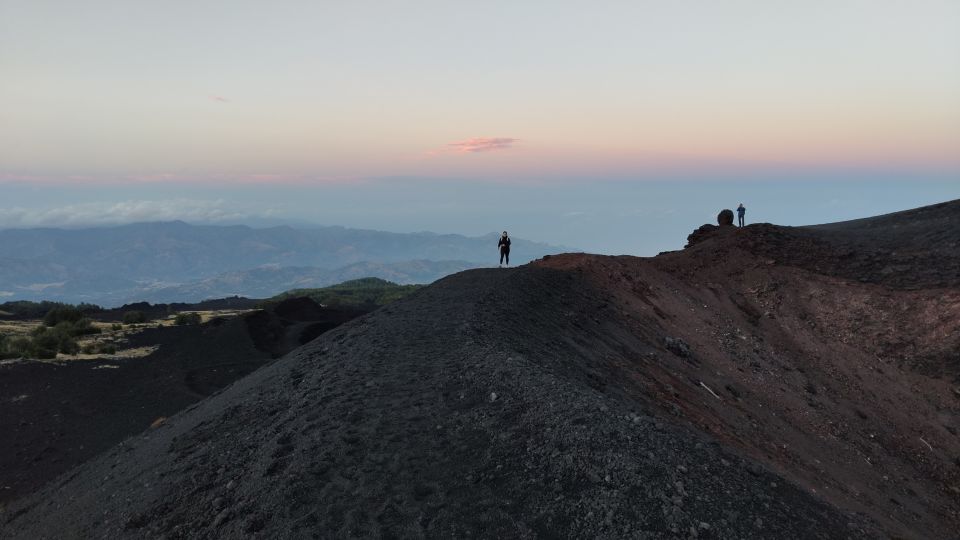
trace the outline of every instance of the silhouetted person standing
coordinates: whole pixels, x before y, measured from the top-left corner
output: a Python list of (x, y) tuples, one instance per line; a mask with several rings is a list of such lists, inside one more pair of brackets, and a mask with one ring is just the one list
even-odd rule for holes
[(505, 260), (508, 267), (509, 265), (509, 258), (511, 241), (508, 235), (507, 231), (503, 231), (503, 232), (499, 240), (498, 246), (500, 253), (500, 265), (502, 266)]
[(744, 225), (746, 208), (740, 203), (736, 211), (738, 216), (738, 223), (739, 227), (743, 227)]

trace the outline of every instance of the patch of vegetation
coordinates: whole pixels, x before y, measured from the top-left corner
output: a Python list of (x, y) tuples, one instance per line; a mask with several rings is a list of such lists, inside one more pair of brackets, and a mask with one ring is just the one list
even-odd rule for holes
[(27, 301), (11, 301), (0, 304), (0, 311), (5, 312), (14, 317), (38, 319), (45, 318), (50, 311), (60, 308), (69, 308), (80, 312), (84, 316), (103, 311), (103, 308), (95, 304), (82, 303), (75, 305), (59, 302), (43, 301), (39, 302)]
[(330, 287), (307, 289), (295, 289), (281, 294), (267, 300), (264, 304), (268, 305), (276, 303), (288, 298), (308, 297), (320, 304), (331, 307), (341, 307), (371, 309), (379, 307), (407, 296), (424, 285), (401, 285), (378, 278), (362, 278), (341, 283)]
[(131, 325), (132, 324), (141, 324), (147, 322), (147, 318), (146, 314), (142, 311), (138, 311), (128, 311), (124, 313), (122, 320), (123, 324)]
[(202, 322), (202, 318), (199, 313), (191, 312), (182, 312), (177, 314), (174, 320), (174, 325), (197, 325)]
[(13, 337), (3, 336), (0, 339), (0, 359), (27, 357), (31, 356), (32, 346), (32, 339), (22, 336)]
[(84, 354), (116, 354), (116, 346), (110, 343), (101, 343), (88, 343), (81, 348), (81, 352)]
[(29, 336), (20, 336), (11, 338), (4, 336), (0, 341), (0, 358), (17, 358), (21, 357), (43, 359), (51, 359), (56, 357), (58, 353), (73, 355), (78, 354), (81, 349), (75, 338), (82, 336), (101, 333), (101, 329), (92, 325), (89, 319), (83, 318), (73, 321), (69, 320), (72, 315), (63, 320), (59, 316), (51, 318), (50, 322), (56, 322), (52, 326), (44, 325), (38, 326), (31, 331)]
[(49, 310), (43, 317), (43, 325), (49, 327), (53, 327), (61, 323), (76, 323), (84, 318), (84, 314), (79, 310), (72, 306), (68, 306), (64, 305), (55, 307)]

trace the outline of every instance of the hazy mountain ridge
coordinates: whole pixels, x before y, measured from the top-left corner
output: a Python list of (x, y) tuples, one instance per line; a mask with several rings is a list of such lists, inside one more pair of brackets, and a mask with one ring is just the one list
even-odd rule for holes
[[(402, 283), (429, 282), (447, 274), (483, 264), (492, 264), (496, 259), (496, 233), (473, 238), (455, 234), (417, 233), (396, 233), (339, 227), (296, 228), (281, 226), (260, 229), (243, 226), (192, 225), (177, 221), (81, 229), (9, 229), (0, 231), (0, 297), (15, 299), (47, 299), (109, 303), (150, 299), (154, 301), (199, 300), (207, 297), (237, 294), (251, 296), (277, 294), (286, 288), (323, 286), (347, 279), (372, 276)], [(513, 254), (518, 264), (566, 249), (560, 247), (514, 238)], [(253, 283), (243, 275), (263, 274), (267, 265), (283, 268), (283, 272), (266, 272), (267, 283)], [(293, 269), (304, 269), (302, 279), (297, 278)]]

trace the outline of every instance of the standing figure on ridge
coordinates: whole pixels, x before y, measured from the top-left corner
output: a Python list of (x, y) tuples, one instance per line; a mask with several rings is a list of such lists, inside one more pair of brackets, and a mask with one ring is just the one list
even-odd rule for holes
[(737, 209), (738, 221), (739, 227), (744, 227), (744, 220), (746, 209), (743, 205), (743, 203), (740, 203)]
[(508, 267), (509, 265), (509, 258), (511, 241), (508, 235), (507, 231), (504, 231), (499, 239), (498, 246), (500, 254), (500, 266), (502, 267), (505, 260)]

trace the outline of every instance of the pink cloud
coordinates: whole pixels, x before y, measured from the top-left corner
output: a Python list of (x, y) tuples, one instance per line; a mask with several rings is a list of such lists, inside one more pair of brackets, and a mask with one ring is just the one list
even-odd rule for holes
[(518, 139), (505, 137), (497, 137), (493, 138), (481, 137), (475, 137), (466, 140), (447, 144), (447, 146), (452, 148), (459, 153), (468, 153), (483, 152), (508, 149), (512, 147), (513, 143), (518, 142)]
[(216, 95), (210, 95), (209, 97), (211, 100), (223, 103), (229, 103), (230, 101), (226, 98), (222, 96)]

